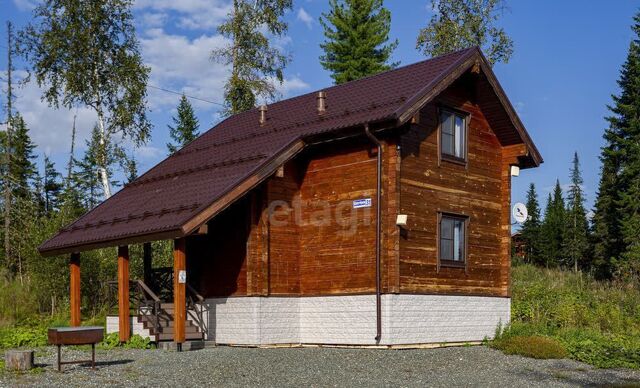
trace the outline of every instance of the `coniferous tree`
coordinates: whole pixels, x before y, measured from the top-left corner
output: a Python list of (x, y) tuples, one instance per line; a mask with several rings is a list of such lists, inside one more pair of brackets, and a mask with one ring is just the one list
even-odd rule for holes
[(564, 257), (567, 261), (568, 266), (572, 266), (577, 273), (579, 266), (584, 266), (589, 263), (587, 255), (589, 250), (589, 226), (584, 205), (585, 198), (582, 187), (583, 182), (580, 167), (578, 155), (576, 151), (572, 163), (572, 167), (570, 171), (571, 181), (571, 185), (567, 197), (566, 220), (565, 235), (563, 239), (564, 247)]
[(36, 159), (35, 150), (35, 145), (31, 139), (29, 134), (29, 130), (22, 116), (18, 113), (12, 117), (12, 154), (9, 172), (13, 190), (13, 197), (26, 198), (31, 197), (33, 185), (37, 176), (37, 169), (34, 160)]
[(391, 20), (391, 14), (383, 5), (382, 0), (330, 0), (330, 10), (328, 14), (323, 13), (320, 22), (324, 29), (325, 41), (320, 45), (324, 52), (320, 59), (322, 66), (329, 71), (336, 84), (347, 82), (385, 71), (397, 66), (397, 63), (389, 63), (390, 56), (398, 44), (398, 40), (388, 43)]
[(427, 55), (433, 57), (475, 46), (481, 47), (486, 54), (491, 64), (502, 62), (507, 63), (513, 52), (513, 42), (502, 28), (497, 27), (495, 23), (499, 20), (503, 0), (432, 0), (432, 8), (437, 11), (431, 18), (427, 27), (421, 30), (417, 39), (417, 48)]
[(50, 160), (48, 156), (45, 156), (44, 161), (44, 180), (43, 185), (44, 207), (45, 215), (50, 216), (59, 209), (61, 195), (64, 187), (61, 174), (55, 169), (54, 163)]
[(167, 146), (169, 153), (173, 153), (195, 139), (198, 135), (199, 122), (195, 115), (193, 108), (184, 94), (183, 93), (177, 108), (177, 117), (172, 118), (174, 126), (168, 126), (170, 133), (169, 133), (172, 143), (168, 143)]
[(553, 191), (553, 195), (549, 195), (544, 218), (541, 228), (541, 242), (544, 261), (547, 267), (556, 266), (562, 262), (563, 246), (563, 239), (565, 227), (566, 217), (565, 205), (561, 187), (559, 181), (557, 181)]
[[(99, 127), (96, 125), (92, 131), (91, 138), (86, 141), (87, 149), (82, 159), (74, 162), (76, 170), (73, 175), (73, 179), (76, 190), (80, 193), (83, 203), (84, 208), (88, 210), (94, 208), (104, 199), (103, 195), (101, 179), (99, 168), (99, 160), (106, 160), (107, 173), (111, 176), (113, 171), (113, 166), (117, 161), (115, 156), (117, 152), (111, 142), (102, 143)], [(116, 184), (112, 180), (109, 185)]]
[(540, 264), (544, 264), (541, 252), (541, 228), (540, 209), (537, 195), (534, 183), (531, 183), (528, 191), (526, 204), (528, 212), (528, 219), (523, 223), (521, 231), (522, 237), (526, 247), (525, 258), (529, 263)]
[(605, 145), (601, 151), (602, 173), (595, 206), (594, 225), (594, 262), (601, 276), (610, 276), (616, 274), (622, 276), (632, 276), (640, 273), (640, 122), (640, 71), (640, 12), (634, 16), (633, 30), (636, 35), (630, 44), (627, 58), (622, 68), (619, 80), (620, 94), (612, 97), (614, 104), (608, 108), (613, 114), (607, 118), (610, 127), (604, 133)]
[(281, 37), (286, 33), (288, 26), (282, 19), (284, 12), (292, 7), (292, 0), (233, 0), (232, 9), (227, 20), (218, 27), (219, 33), (228, 38), (231, 42), (228, 46), (212, 51), (212, 58), (221, 63), (231, 66), (231, 74), (225, 86), (225, 115), (232, 115), (252, 109), (256, 105), (257, 97), (275, 98), (276, 94), (275, 82), (283, 83), (283, 69), (288, 62), (288, 57), (270, 42), (270, 37)]

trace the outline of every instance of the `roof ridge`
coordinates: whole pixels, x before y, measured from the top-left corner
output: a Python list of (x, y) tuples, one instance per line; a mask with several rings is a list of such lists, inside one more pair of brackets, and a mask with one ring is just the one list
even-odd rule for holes
[[(311, 97), (321, 91), (326, 91), (349, 87), (351, 87), (355, 84), (378, 77), (381, 77), (393, 72), (405, 70), (412, 67), (420, 66), (433, 61), (442, 60), (451, 56), (458, 55), (462, 55), (467, 52), (478, 48), (474, 46), (438, 56), (437, 56), (384, 71), (340, 84), (333, 85), (288, 98), (276, 101), (265, 105), (272, 106), (277, 106), (281, 104), (301, 99), (307, 97)], [(201, 136), (205, 135), (215, 128), (232, 118), (238, 119), (251, 113), (255, 113), (258, 109), (257, 106), (245, 111), (227, 117), (203, 133)], [(180, 150), (173, 154), (178, 154), (182, 151)]]

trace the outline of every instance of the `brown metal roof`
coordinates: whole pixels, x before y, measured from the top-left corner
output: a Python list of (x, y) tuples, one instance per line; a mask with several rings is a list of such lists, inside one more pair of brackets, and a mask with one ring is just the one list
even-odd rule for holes
[[(229, 117), (174, 154), (164, 160), (101, 204), (78, 219), (39, 247), (39, 251), (45, 256), (129, 243), (180, 237), (188, 234), (223, 208), (220, 203), (224, 198), (227, 203), (236, 199), (231, 191), (243, 186), (248, 190), (275, 170), (283, 161), (296, 154), (305, 138), (371, 122), (391, 120), (401, 124), (407, 120), (408, 114), (435, 96), (474, 64), (480, 63), (486, 76), (497, 84), (496, 93), (503, 93), (485, 59), (477, 48), (471, 48), (326, 89), (326, 112), (320, 116), (316, 110), (317, 91), (268, 105), (267, 124), (259, 126), (259, 110), (255, 109)], [(540, 164), (541, 158), (505, 96), (504, 96), (513, 126), (522, 141), (528, 145), (534, 164)]]

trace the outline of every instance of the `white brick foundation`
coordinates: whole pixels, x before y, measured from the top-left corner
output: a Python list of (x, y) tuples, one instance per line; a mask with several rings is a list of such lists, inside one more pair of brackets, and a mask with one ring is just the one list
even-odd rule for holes
[[(268, 344), (316, 344), (375, 345), (376, 321), (374, 295), (356, 295), (350, 296), (302, 297), (234, 297), (206, 299), (205, 318), (209, 328), (207, 338), (221, 344), (263, 345)], [(382, 295), (382, 345), (393, 345), (477, 341), (493, 336), (497, 325), (508, 323), (510, 314), (510, 299), (497, 297), (392, 294)]]

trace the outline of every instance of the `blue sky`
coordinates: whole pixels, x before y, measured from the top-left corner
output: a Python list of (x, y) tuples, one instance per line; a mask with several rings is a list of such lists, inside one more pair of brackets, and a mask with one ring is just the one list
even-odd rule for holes
[[(616, 82), (632, 36), (630, 28), (633, 14), (640, 8), (640, 1), (516, 1), (510, 0), (500, 23), (515, 42), (515, 52), (509, 64), (498, 64), (494, 70), (546, 161), (540, 168), (523, 171), (513, 184), (513, 201), (523, 201), (529, 183), (534, 182), (538, 188), (543, 208), (547, 195), (557, 178), (566, 186), (572, 153), (577, 150), (581, 158), (588, 204), (592, 205), (597, 187), (600, 164), (598, 157), (612, 93), (619, 91)], [(144, 61), (152, 68), (149, 85), (180, 91), (214, 102), (222, 102), (222, 86), (228, 69), (209, 61), (210, 50), (225, 43), (215, 28), (229, 11), (229, 0), (136, 0), (134, 13)], [(284, 98), (319, 89), (331, 84), (329, 74), (319, 65), (320, 43), (324, 38), (317, 18), (328, 8), (328, 2), (319, 0), (294, 0), (294, 8), (285, 15), (290, 27), (287, 36), (276, 43), (291, 55), (292, 60), (285, 72), (286, 82), (279, 88)], [(49, 154), (60, 168), (66, 163), (73, 112), (52, 110), (39, 100), (40, 92), (35, 85), (30, 84), (17, 91), (17, 107), (26, 118), (39, 152)], [(386, 0), (385, 5), (392, 13), (392, 38), (400, 40), (393, 59), (404, 65), (425, 59), (415, 48), (417, 34), (431, 16), (431, 0)], [(152, 142), (136, 152), (142, 173), (166, 156), (167, 128), (180, 96), (149, 88), (150, 118), (154, 126)], [(6, 43), (5, 20), (12, 20), (18, 28), (29, 22), (33, 0), (0, 0), (0, 18), (3, 22), (0, 34), (0, 72), (6, 69)], [(218, 105), (193, 100), (203, 132), (219, 120)], [(78, 109), (77, 120), (81, 150), (95, 119), (90, 110)]]

